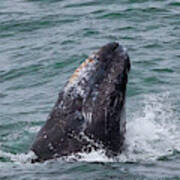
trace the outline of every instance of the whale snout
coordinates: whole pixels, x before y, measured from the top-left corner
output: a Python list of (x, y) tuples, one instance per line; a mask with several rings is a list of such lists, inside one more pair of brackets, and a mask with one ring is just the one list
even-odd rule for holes
[(106, 63), (106, 65), (110, 66), (110, 64), (115, 64), (121, 62), (121, 69), (126, 69), (127, 72), (131, 71), (130, 70), (130, 60), (127, 49), (123, 46), (116, 42), (111, 42), (113, 43), (109, 43), (102, 47), (95, 55), (96, 58), (100, 61)]
[(124, 61), (124, 67), (128, 73), (130, 70), (130, 66), (131, 68), (130, 62), (130, 58), (129, 57), (127, 48), (121, 45), (119, 45), (115, 50), (116, 53), (120, 55), (118, 56), (122, 57), (119, 59)]

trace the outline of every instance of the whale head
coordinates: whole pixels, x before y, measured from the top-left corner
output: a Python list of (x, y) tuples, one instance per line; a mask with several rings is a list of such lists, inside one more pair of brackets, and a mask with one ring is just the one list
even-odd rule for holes
[(71, 154), (75, 152), (80, 152), (84, 146), (88, 146), (92, 141), (88, 141), (84, 136), (98, 144), (100, 144), (107, 150), (107, 154), (111, 155), (120, 153), (122, 149), (125, 131), (125, 105), (126, 87), (128, 79), (128, 73), (130, 70), (130, 60), (125, 48), (115, 42), (114, 43), (110, 43), (104, 46), (90, 56), (78, 67), (65, 85), (59, 95), (59, 97), (45, 124), (39, 132), (31, 149), (34, 151), (38, 158), (44, 160), (53, 158), (55, 156), (62, 156)]

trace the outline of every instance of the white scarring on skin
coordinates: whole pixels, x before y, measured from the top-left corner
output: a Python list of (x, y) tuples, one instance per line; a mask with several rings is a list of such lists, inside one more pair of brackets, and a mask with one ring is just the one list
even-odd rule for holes
[(84, 118), (86, 121), (86, 123), (84, 125), (84, 129), (86, 129), (87, 125), (87, 123), (91, 124), (92, 120), (92, 112), (88, 112), (82, 111), (82, 114)]
[(69, 80), (67, 85), (65, 86), (64, 91), (66, 93), (70, 92), (72, 89), (73, 87), (73, 89), (72, 93), (75, 94), (79, 95), (84, 98), (85, 96), (88, 92), (84, 92), (87, 91), (87, 87), (85, 86), (79, 85), (81, 81), (81, 84), (84, 84), (89, 81), (89, 80), (91, 76), (94, 72), (95, 71), (97, 62), (96, 55), (93, 54), (93, 55), (88, 58), (76, 69), (74, 73)]

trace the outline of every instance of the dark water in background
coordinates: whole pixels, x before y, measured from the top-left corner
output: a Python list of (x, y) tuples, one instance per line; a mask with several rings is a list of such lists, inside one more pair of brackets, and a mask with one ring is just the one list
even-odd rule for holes
[[(180, 179), (180, 173), (180, 49), (180, 0), (161, 0), (125, 0), (101, 1), (89, 0), (85, 1), (75, 0), (0, 0), (0, 179), (64, 179), (68, 180), (93, 179)], [(127, 47), (131, 58), (132, 70), (129, 79), (127, 98), (127, 118), (126, 151), (115, 160), (107, 159), (102, 152), (93, 152), (89, 154), (83, 154), (83, 159), (73, 163), (61, 160), (32, 165), (28, 162), (32, 155), (27, 153), (35, 135), (46, 119), (48, 114), (57, 98), (58, 93), (73, 71), (83, 60), (95, 50), (105, 44), (114, 41), (119, 42)]]

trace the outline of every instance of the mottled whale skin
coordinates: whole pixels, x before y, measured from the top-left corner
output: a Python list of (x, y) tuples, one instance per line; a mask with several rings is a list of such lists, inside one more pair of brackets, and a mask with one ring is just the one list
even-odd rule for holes
[(42, 161), (59, 157), (70, 155), (70, 154), (85, 151), (89, 151), (93, 148), (103, 147), (109, 156), (119, 154), (122, 150), (126, 128), (125, 111), (125, 105), (126, 87), (128, 79), (128, 73), (130, 69), (130, 60), (126, 51), (122, 46), (115, 42), (114, 43), (110, 43), (104, 46), (98, 51), (87, 58), (76, 70), (62, 90), (59, 94), (59, 97), (46, 122), (39, 132), (31, 148), (32, 151), (36, 154), (37, 158), (35, 161)]

